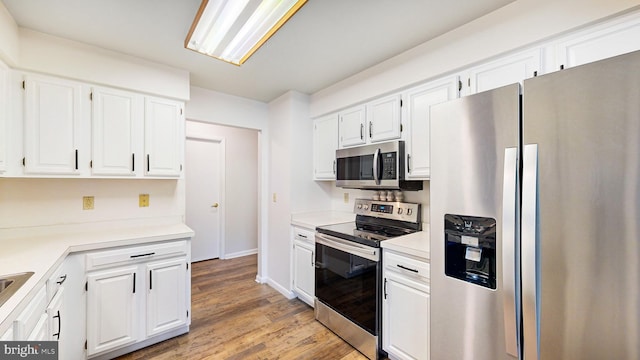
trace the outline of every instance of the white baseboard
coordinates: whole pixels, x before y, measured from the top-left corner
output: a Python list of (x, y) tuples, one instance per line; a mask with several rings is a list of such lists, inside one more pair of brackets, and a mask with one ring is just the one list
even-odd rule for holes
[(263, 284), (267, 283), (268, 278), (267, 277), (263, 277), (256, 275), (256, 277), (255, 281), (258, 283)]
[(249, 255), (253, 255), (258, 253), (258, 249), (256, 248), (254, 249), (252, 249), (238, 252), (227, 254), (225, 254), (223, 258), (222, 256), (221, 259), (229, 259), (241, 257)]
[(266, 282), (267, 284), (279, 292), (288, 299), (290, 300), (296, 298), (296, 294), (282, 286), (278, 283), (269, 278)]

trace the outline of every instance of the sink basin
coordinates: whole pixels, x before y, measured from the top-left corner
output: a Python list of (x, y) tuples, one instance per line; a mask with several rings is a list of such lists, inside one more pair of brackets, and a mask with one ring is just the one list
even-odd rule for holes
[(25, 273), (20, 273), (8, 275), (4, 275), (0, 276), (0, 307), (35, 273), (31, 272), (23, 272)]

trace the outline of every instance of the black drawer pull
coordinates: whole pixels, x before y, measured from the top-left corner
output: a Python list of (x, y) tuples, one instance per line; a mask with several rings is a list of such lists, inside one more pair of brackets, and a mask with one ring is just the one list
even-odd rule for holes
[(402, 269), (410, 271), (416, 273), (420, 272), (416, 269), (409, 268), (399, 264), (397, 264), (397, 268), (398, 267)]
[(66, 280), (67, 276), (66, 274), (64, 275), (59, 277), (59, 281), (56, 282), (57, 284), (62, 285)]
[(155, 252), (151, 252), (151, 253), (140, 254), (136, 255), (131, 255), (130, 258), (136, 258), (148, 256), (155, 255)]

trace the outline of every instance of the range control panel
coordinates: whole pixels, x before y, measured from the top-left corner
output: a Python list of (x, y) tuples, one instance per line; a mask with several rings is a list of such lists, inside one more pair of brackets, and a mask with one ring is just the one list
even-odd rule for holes
[(421, 205), (417, 203), (378, 201), (366, 199), (356, 199), (354, 206), (354, 213), (358, 215), (362, 215), (411, 222), (416, 223), (422, 221), (421, 216)]

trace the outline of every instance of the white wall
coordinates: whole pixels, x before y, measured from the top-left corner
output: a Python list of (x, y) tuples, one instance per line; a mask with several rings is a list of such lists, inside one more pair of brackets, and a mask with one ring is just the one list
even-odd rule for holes
[(189, 99), (189, 73), (186, 71), (89, 45), (45, 34), (28, 29), (20, 28), (20, 59), (17, 65), (20, 69), (41, 72), (84, 81), (183, 100)]
[[(0, 229), (21, 228), (38, 226), (67, 225), (116, 221), (149, 220), (166, 219), (167, 223), (183, 222), (184, 202), (180, 180), (168, 180), (120, 179), (114, 180), (92, 179), (38, 179), (16, 178), (0, 178)], [(95, 210), (82, 210), (82, 196), (94, 196)], [(138, 194), (150, 194), (150, 206), (146, 208), (138, 207)]]
[(518, 0), (489, 14), (368, 69), (311, 95), (310, 114), (312, 118), (403, 88), (459, 70), (479, 62), (550, 38), (554, 36), (592, 23), (638, 6), (638, 0)]
[[(244, 253), (257, 250), (258, 242), (258, 192), (259, 188), (258, 177), (258, 132), (253, 130), (192, 121), (187, 121), (186, 128), (186, 137), (195, 137), (218, 138), (225, 140), (225, 205), (225, 240), (224, 249), (226, 258), (233, 254)], [(189, 187), (189, 181), (187, 177), (185, 186)]]
[(259, 178), (258, 201), (259, 212), (258, 221), (258, 251), (260, 255), (258, 259), (258, 269), (257, 280), (261, 282), (267, 281), (268, 275), (267, 265), (268, 233), (269, 226), (268, 219), (268, 174), (269, 154), (268, 105), (265, 103), (196, 87), (191, 87), (191, 100), (187, 102), (185, 111), (187, 119), (214, 124), (226, 125), (258, 130), (258, 168)]
[(313, 169), (312, 142), (312, 122), (308, 115), (308, 95), (291, 91), (269, 103), (269, 149), (270, 153), (269, 160), (269, 245), (266, 250), (269, 284), (287, 296), (292, 296), (290, 290), (291, 214), (319, 209), (326, 210), (331, 207), (329, 195), (332, 189), (324, 182), (320, 183), (312, 181)]
[(0, 2), (0, 59), (10, 65), (17, 63), (19, 55), (18, 34), (18, 27), (14, 20), (2, 2)]

